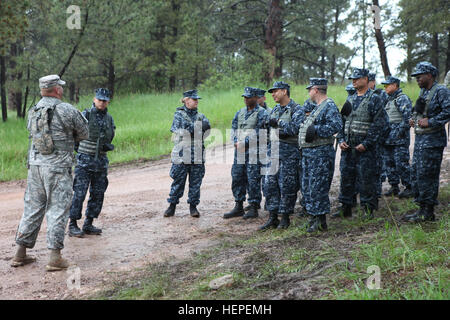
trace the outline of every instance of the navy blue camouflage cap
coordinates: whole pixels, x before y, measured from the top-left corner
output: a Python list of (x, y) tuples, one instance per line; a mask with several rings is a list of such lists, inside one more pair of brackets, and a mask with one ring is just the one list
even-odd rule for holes
[(110, 101), (111, 95), (110, 91), (107, 89), (103, 88), (99, 88), (95, 90), (95, 98), (97, 98), (99, 100)]
[(256, 93), (259, 98), (260, 96), (260, 98), (265, 96), (266, 90), (261, 89), (259, 88), (254, 89), (256, 90)]
[(279, 89), (288, 89), (286, 90), (290, 91), (290, 85), (282, 81), (276, 81), (275, 83), (274, 81), (273, 87), (268, 90), (269, 93), (272, 93), (274, 90)]
[(189, 90), (184, 92), (183, 95), (184, 98), (198, 99), (202, 99), (201, 98), (198, 94), (196, 89), (192, 89), (194, 90)]
[(394, 84), (392, 83), (397, 83), (399, 85), (400, 83), (400, 79), (397, 78), (393, 76), (388, 76), (385, 80), (381, 82), (381, 84), (385, 85)]
[(417, 64), (414, 71), (411, 75), (413, 77), (415, 77), (422, 74), (431, 73), (433, 77), (436, 77), (438, 74), (438, 69), (429, 62), (421, 62)]
[(250, 98), (253, 97), (258, 96), (257, 91), (257, 89), (252, 87), (245, 87), (244, 90), (244, 94), (242, 94), (242, 97)]
[(355, 79), (359, 79), (363, 77), (369, 77), (369, 71), (368, 69), (358, 68), (354, 68), (352, 73), (348, 79), (351, 80)]
[(328, 83), (327, 79), (321, 78), (310, 78), (310, 85), (305, 88), (308, 89), (308, 90), (313, 87), (315, 86), (326, 87)]
[(352, 93), (356, 92), (356, 90), (353, 85), (354, 84), (348, 84), (345, 89), (348, 93)]
[(368, 78), (369, 81), (375, 81), (376, 79), (376, 73), (369, 73)]

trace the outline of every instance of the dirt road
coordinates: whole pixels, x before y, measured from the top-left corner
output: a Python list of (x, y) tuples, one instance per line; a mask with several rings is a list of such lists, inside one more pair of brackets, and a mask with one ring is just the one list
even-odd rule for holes
[[(0, 184), (0, 299), (51, 299), (82, 298), (114, 280), (112, 274), (170, 258), (177, 259), (189, 256), (193, 251), (197, 251), (237, 234), (251, 234), (267, 219), (267, 212), (261, 212), (260, 218), (249, 221), (239, 219), (223, 220), (222, 215), (234, 205), (231, 189), (231, 179), (230, 174), (233, 149), (228, 145), (225, 152), (227, 163), (223, 163), (221, 154), (209, 156), (206, 165), (206, 173), (202, 186), (201, 202), (199, 208), (201, 215), (200, 219), (190, 218), (186, 191), (174, 218), (163, 218), (162, 213), (168, 205), (166, 201), (172, 180), (169, 178), (170, 158), (131, 166), (124, 166), (110, 169), (109, 178), (110, 183), (106, 194), (104, 209), (95, 224), (103, 229), (102, 236), (88, 236), (82, 239), (66, 237), (63, 255), (78, 267), (67, 272), (46, 273), (45, 266), (47, 261), (46, 236), (45, 219), (36, 245), (29, 253), (37, 257), (36, 263), (20, 268), (9, 267), (16, 248), (14, 241), (15, 234), (23, 209), (23, 198), (25, 187), (25, 181), (10, 182)], [(339, 180), (339, 152), (337, 153), (335, 176), (331, 193), (332, 203), (336, 204)], [(73, 278), (79, 273), (80, 285), (79, 290), (67, 285), (68, 279)], [(450, 156), (447, 152), (443, 165), (448, 167)]]

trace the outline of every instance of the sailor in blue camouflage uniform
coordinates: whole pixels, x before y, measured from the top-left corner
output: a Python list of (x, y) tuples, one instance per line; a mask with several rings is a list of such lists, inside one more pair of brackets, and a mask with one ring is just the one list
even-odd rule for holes
[(339, 200), (343, 206), (332, 217), (339, 217), (341, 216), (348, 217), (352, 215), (352, 206), (356, 192), (356, 181), (359, 180), (360, 203), (364, 213), (363, 219), (372, 219), (374, 216), (374, 210), (378, 210), (377, 177), (377, 166), (373, 166), (373, 160), (377, 158), (377, 145), (379, 142), (380, 136), (387, 125), (387, 115), (382, 103), (381, 98), (368, 87), (369, 70), (355, 68), (349, 78), (352, 80), (357, 93), (349, 97), (341, 111), (346, 118), (344, 129), (338, 135), (338, 142), (342, 151), (340, 164), (341, 168), (341, 175)]
[[(384, 195), (386, 196), (397, 195), (401, 198), (407, 198), (412, 196), (410, 176), (410, 154), (409, 150), (410, 140), (410, 130), (409, 119), (411, 118), (412, 104), (408, 96), (401, 91), (400, 86), (400, 79), (389, 75), (382, 83), (385, 87), (385, 91), (389, 97), (385, 107), (389, 120), (389, 133), (387, 138), (383, 142), (383, 161), (386, 171), (389, 183), (391, 187)], [(406, 189), (400, 193), (399, 185), (400, 181)]]
[[(298, 166), (300, 158), (300, 152), (298, 144), (298, 127), (290, 125), (293, 120), (293, 115), (301, 108), (295, 101), (290, 98), (290, 85), (282, 81), (277, 81), (268, 92), (271, 93), (274, 100), (277, 104), (273, 109), (269, 116), (269, 120), (271, 143), (269, 152), (270, 156), (270, 168), (265, 177), (265, 186), (266, 202), (269, 213), (269, 218), (265, 224), (258, 229), (263, 230), (275, 227), (282, 229), (288, 228), (290, 224), (290, 220), (289, 215), (293, 214), (299, 188)], [(278, 218), (279, 213), (282, 216), (281, 223)]]
[[(301, 210), (297, 213), (297, 217), (301, 218), (307, 216), (306, 206), (305, 199), (302, 194), (302, 177), (303, 173), (302, 168), (302, 154), (301, 145), (300, 147), (300, 157), (298, 166), (299, 180), (299, 188), (301, 195), (299, 198), (299, 203), (301, 207)], [(311, 98), (308, 98), (297, 112), (300, 112), (300, 114), (294, 114), (292, 119), (296, 119), (297, 121), (303, 121), (303, 119), (304, 115), (308, 116), (315, 108), (316, 106), (314, 102), (312, 102)], [(300, 123), (295, 123), (299, 128), (300, 124)]]
[(421, 89), (419, 97), (414, 107), (412, 119), (410, 119), (410, 125), (414, 127), (415, 137), (415, 141), (412, 168), (412, 187), (415, 198), (415, 202), (420, 205), (420, 209), (415, 213), (404, 217), (407, 221), (414, 222), (435, 221), (434, 208), (438, 203), (437, 200), (439, 188), (439, 178), (441, 165), (443, 157), (443, 151), (447, 144), (447, 138), (445, 129), (445, 125), (450, 119), (450, 101), (449, 90), (445, 86), (437, 84), (436, 79), (439, 74), (437, 68), (428, 62), (419, 62), (412, 74), (416, 79), (418, 85)]
[(307, 88), (311, 99), (315, 103), (315, 107), (307, 117), (305, 110), (302, 108), (303, 120), (299, 127), (299, 144), (302, 151), (302, 193), (305, 200), (306, 210), (310, 217), (308, 233), (327, 230), (326, 215), (330, 213), (330, 206), (329, 193), (333, 177), (335, 164), (335, 156), (336, 152), (334, 148), (335, 134), (342, 130), (342, 119), (338, 109), (333, 100), (327, 97), (327, 88), (328, 83), (327, 79), (319, 78), (310, 78), (310, 84)]
[[(115, 149), (111, 143), (115, 134), (115, 126), (113, 118), (108, 112), (108, 105), (110, 101), (110, 90), (103, 88), (95, 89), (95, 95), (91, 109), (85, 109), (82, 113), (89, 123), (89, 138), (80, 142), (76, 147), (77, 153), (77, 165), (75, 168), (75, 175), (73, 187), (74, 194), (70, 211), (69, 236), (78, 237), (83, 237), (85, 234), (98, 235), (102, 234), (102, 229), (96, 227), (92, 224), (94, 219), (97, 219), (102, 209), (104, 199), (104, 195), (108, 186), (108, 180), (107, 176), (109, 161), (106, 153)], [(81, 220), (83, 204), (89, 188), (89, 198), (85, 214), (86, 216), (82, 229), (77, 226), (77, 220)]]
[[(377, 169), (378, 169), (377, 173), (378, 177), (377, 178), (377, 187), (378, 197), (380, 198), (382, 194), (382, 183), (386, 180), (387, 174), (386, 168), (384, 167), (383, 156), (383, 142), (388, 138), (389, 132), (389, 128), (385, 128), (384, 133), (380, 137), (379, 143), (377, 145)], [(389, 97), (385, 91), (380, 88), (376, 88), (376, 73), (369, 73), (368, 77), (369, 81), (369, 89), (373, 90), (378, 95), (379, 95), (382, 101), (382, 105), (385, 106)]]
[(207, 136), (211, 127), (209, 121), (204, 114), (198, 112), (198, 100), (202, 98), (198, 96), (197, 90), (189, 90), (183, 93), (182, 101), (183, 105), (177, 109), (174, 115), (174, 119), (170, 130), (173, 134), (173, 138), (175, 145), (173, 149), (171, 158), (172, 164), (169, 175), (173, 180), (170, 191), (168, 201), (170, 205), (164, 213), (164, 217), (169, 217), (174, 216), (177, 204), (183, 195), (187, 178), (189, 174), (189, 189), (187, 203), (190, 203), (190, 213), (191, 217), (199, 218), (200, 214), (197, 208), (200, 201), (200, 191), (201, 185), (205, 172), (205, 151), (204, 140)]
[[(265, 96), (266, 90), (258, 88), (256, 88), (257, 90), (258, 99), (257, 102), (259, 106), (265, 109), (268, 115), (270, 114), (272, 110), (273, 109), (266, 105), (266, 98)], [(264, 198), (266, 197), (264, 193), (265, 187), (265, 182), (264, 175), (262, 175), (261, 181), (263, 196), (264, 194)], [(267, 151), (269, 148), (270, 143), (269, 130), (267, 130), (268, 133), (267, 138), (267, 143), (266, 154), (267, 156)], [(266, 168), (268, 163), (264, 164), (262, 162), (261, 166)], [(244, 208), (245, 212), (249, 210), (251, 206), (247, 206), (249, 207)], [(264, 206), (264, 210), (267, 210), (266, 203)]]
[[(261, 167), (259, 149), (260, 130), (265, 129), (268, 115), (264, 108), (260, 107), (257, 103), (258, 98), (258, 89), (250, 87), (245, 87), (243, 96), (246, 106), (235, 113), (232, 123), (232, 140), (235, 146), (234, 159), (231, 172), (232, 178), (232, 190), (235, 201), (235, 207), (229, 212), (224, 214), (223, 218), (226, 219), (243, 216), (243, 219), (258, 218), (258, 208), (260, 208), (261, 196)], [(249, 210), (245, 212), (243, 206), (246, 196), (248, 190), (248, 202), (250, 206)]]
[(259, 106), (266, 110), (266, 111), (269, 115), (272, 110), (273, 109), (268, 106), (267, 106), (266, 102), (266, 98), (265, 96), (266, 90), (260, 89), (261, 88), (256, 88), (256, 91), (258, 98), (257, 102)]

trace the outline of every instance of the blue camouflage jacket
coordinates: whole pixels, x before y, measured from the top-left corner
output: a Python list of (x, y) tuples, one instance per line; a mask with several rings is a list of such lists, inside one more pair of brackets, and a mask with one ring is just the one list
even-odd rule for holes
[[(369, 115), (372, 120), (372, 123), (369, 129), (366, 136), (355, 136), (349, 137), (344, 134), (344, 125), (338, 134), (337, 139), (339, 144), (345, 141), (353, 147), (362, 144), (367, 149), (371, 149), (375, 150), (376, 146), (381, 140), (384, 131), (388, 124), (388, 118), (381, 99), (379, 95), (373, 94), (368, 104)], [(354, 94), (347, 97), (347, 101), (351, 102), (353, 111), (357, 110), (363, 99), (374, 91), (370, 89), (363, 95), (358, 97), (357, 93)], [(350, 143), (349, 138), (353, 139)]]
[(399, 89), (392, 94), (393, 95), (388, 95), (388, 99), (386, 102), (385, 109), (391, 101), (394, 101), (395, 106), (402, 115), (403, 121), (398, 123), (389, 122), (389, 132), (387, 137), (383, 144), (388, 145), (404, 145), (408, 146), (410, 143), (410, 130), (409, 119), (411, 118), (412, 110), (412, 103), (407, 95), (403, 94), (402, 89)]
[[(191, 155), (191, 162), (194, 163), (195, 149), (194, 136), (194, 130), (198, 128), (202, 132), (198, 132), (198, 136), (202, 138), (201, 141), (202, 150), (198, 150), (198, 152), (202, 152), (201, 159), (204, 164), (205, 159), (204, 156), (204, 138), (207, 138), (204, 135), (205, 131), (210, 129), (210, 123), (208, 119), (204, 115), (199, 113), (196, 109), (189, 109), (185, 106), (183, 106), (178, 108), (174, 115), (173, 122), (170, 131), (175, 134), (179, 134), (185, 130), (190, 133)], [(201, 120), (202, 126), (200, 127), (194, 127), (197, 119)], [(183, 150), (177, 150), (178, 156), (183, 158)], [(189, 116), (189, 120), (183, 116), (182, 112), (184, 112)], [(207, 129), (203, 131), (202, 127)]]
[[(107, 170), (109, 164), (109, 160), (106, 154), (104, 155), (99, 155), (97, 160), (95, 160), (95, 156), (83, 153), (78, 153), (76, 157), (77, 161), (77, 166), (91, 171), (100, 171)], [(97, 121), (98, 125), (103, 127), (107, 125), (105, 116), (107, 112), (107, 107), (104, 112), (90, 113), (91, 115), (95, 114), (97, 115), (95, 119), (91, 119), (89, 116), (89, 121)], [(113, 129), (113, 138), (114, 138), (116, 126), (115, 125), (114, 120), (112, 120)], [(82, 113), (82, 114), (86, 119), (88, 110), (86, 108)], [(94, 103), (89, 111), (93, 111), (91, 110), (95, 107)]]
[(442, 129), (428, 134), (415, 135), (415, 147), (420, 148), (424, 148), (445, 147), (447, 144), (447, 140), (445, 128), (445, 124), (450, 120), (450, 102), (449, 89), (435, 82), (430, 90), (421, 89), (420, 97), (427, 99), (430, 92), (435, 86), (439, 86), (431, 100), (427, 113), (429, 126), (433, 128), (438, 127)]

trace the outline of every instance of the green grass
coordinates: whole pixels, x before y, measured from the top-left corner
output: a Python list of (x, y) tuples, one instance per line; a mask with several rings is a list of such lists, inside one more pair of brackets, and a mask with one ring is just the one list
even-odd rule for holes
[[(400, 216), (415, 210), (416, 206), (409, 200), (390, 199), (386, 202), (382, 201), (380, 210), (376, 212), (377, 220), (364, 222), (357, 218), (329, 223), (330, 231), (307, 236), (304, 226), (306, 219), (294, 219), (291, 227), (286, 230), (273, 230), (265, 232), (255, 232), (247, 236), (233, 236), (225, 239), (221, 234), (221, 245), (194, 254), (191, 258), (177, 262), (172, 259), (159, 263), (151, 264), (138, 274), (132, 272), (126, 276), (120, 274), (122, 281), (92, 298), (99, 299), (267, 299), (273, 298), (359, 300), (408, 300), (431, 299), (448, 300), (450, 296), (449, 220), (450, 185), (441, 186), (439, 198), (440, 204), (436, 209), (438, 221), (432, 223), (414, 224), (400, 222)], [(365, 283), (371, 274), (367, 271), (369, 266), (378, 266), (381, 273), (381, 289), (369, 290)], [(213, 290), (208, 287), (209, 281), (227, 274), (233, 274), (234, 283), (231, 287)]]
[[(180, 104), (180, 93), (174, 94), (134, 94), (117, 96), (110, 105), (109, 110), (113, 117), (117, 128), (116, 136), (113, 143), (116, 147), (115, 151), (109, 154), (111, 164), (123, 163), (140, 160), (156, 159), (161, 156), (169, 154), (172, 148), (170, 128), (175, 110)], [(28, 135), (25, 120), (16, 118), (14, 112), (9, 112), (9, 117), (7, 123), (0, 123), (0, 182), (26, 178), (26, 157), (28, 145)], [(199, 104), (199, 111), (205, 114), (209, 119), (213, 128), (221, 130), (224, 139), (228, 139), (225, 130), (230, 128), (232, 119), (237, 110), (243, 107), (242, 87), (227, 91), (221, 91), (205, 90), (200, 93), (202, 99)], [(329, 86), (329, 96), (334, 99), (338, 106), (342, 106), (347, 96), (343, 86)], [(302, 104), (308, 97), (305, 86), (293, 86), (291, 96), (297, 103)], [(408, 84), (404, 90), (414, 102), (417, 97), (419, 90), (416, 84)], [(90, 107), (92, 97), (83, 97), (77, 107), (81, 110)], [(274, 103), (270, 94), (266, 94), (268, 106), (274, 107)], [(221, 143), (226, 141), (217, 141)]]

